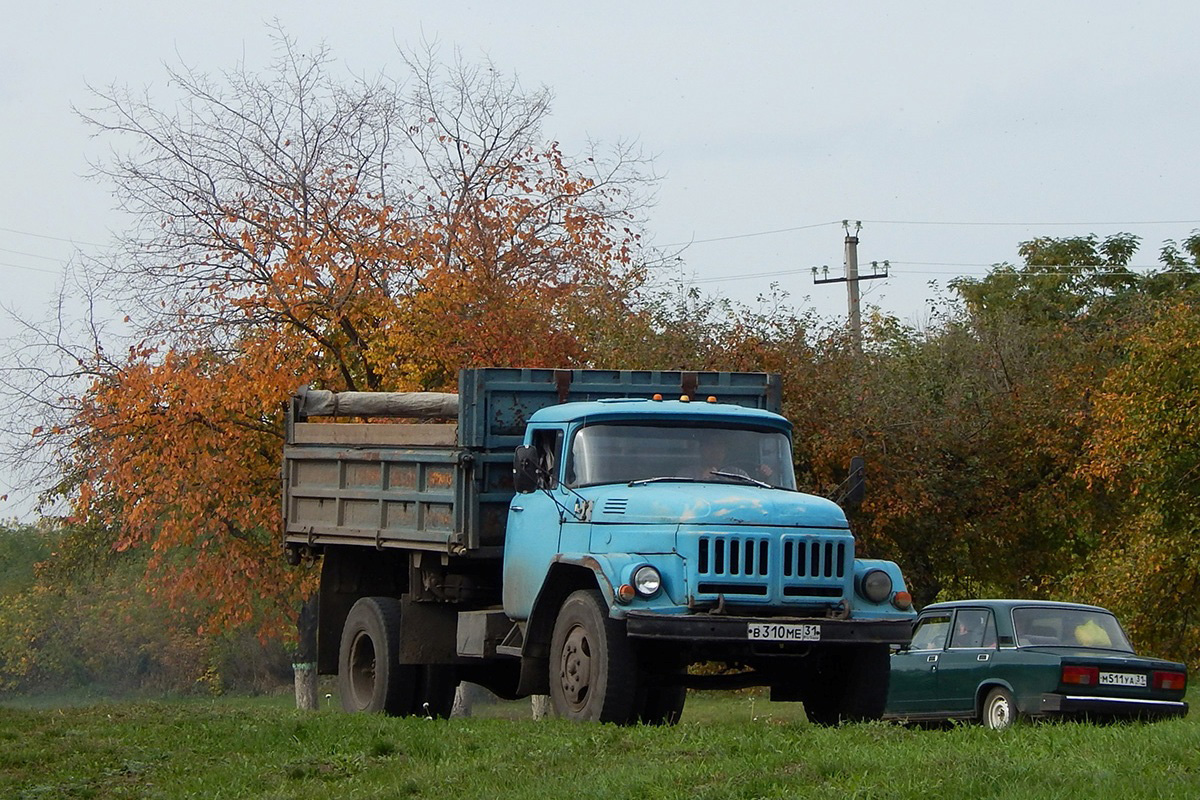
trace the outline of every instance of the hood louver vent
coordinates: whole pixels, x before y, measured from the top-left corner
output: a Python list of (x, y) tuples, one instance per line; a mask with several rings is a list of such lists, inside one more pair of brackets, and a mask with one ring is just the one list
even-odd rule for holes
[(625, 498), (610, 498), (605, 501), (601, 509), (602, 513), (611, 514), (624, 514), (629, 500)]

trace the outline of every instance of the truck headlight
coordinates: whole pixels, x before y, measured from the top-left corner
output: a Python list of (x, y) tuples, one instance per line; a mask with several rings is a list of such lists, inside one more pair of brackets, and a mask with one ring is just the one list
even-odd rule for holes
[(864, 574), (860, 583), (860, 591), (865, 598), (874, 603), (882, 603), (890, 597), (893, 587), (892, 579), (888, 573), (880, 569), (873, 569)]
[(661, 576), (657, 569), (649, 565), (643, 565), (634, 571), (632, 581), (635, 590), (641, 597), (650, 598), (657, 594), (661, 588), (662, 582)]

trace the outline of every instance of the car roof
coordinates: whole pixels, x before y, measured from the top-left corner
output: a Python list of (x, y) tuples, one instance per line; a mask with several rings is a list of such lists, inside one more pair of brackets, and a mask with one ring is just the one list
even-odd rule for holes
[(985, 599), (975, 599), (947, 601), (930, 604), (921, 609), (922, 613), (932, 610), (951, 610), (962, 607), (973, 607), (986, 606), (999, 610), (1009, 610), (1022, 607), (1044, 607), (1096, 611), (1106, 613), (1113, 613), (1102, 607), (1088, 604), (1034, 599), (994, 598)]

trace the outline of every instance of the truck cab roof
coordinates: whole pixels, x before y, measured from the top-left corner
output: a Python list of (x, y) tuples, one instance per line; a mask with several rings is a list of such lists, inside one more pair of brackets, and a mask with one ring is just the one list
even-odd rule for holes
[(546, 424), (619, 420), (661, 420), (665, 421), (751, 424), (790, 432), (793, 426), (786, 418), (772, 412), (740, 405), (702, 401), (656, 400), (645, 398), (613, 398), (592, 401), (563, 403), (540, 409), (529, 418), (529, 424)]

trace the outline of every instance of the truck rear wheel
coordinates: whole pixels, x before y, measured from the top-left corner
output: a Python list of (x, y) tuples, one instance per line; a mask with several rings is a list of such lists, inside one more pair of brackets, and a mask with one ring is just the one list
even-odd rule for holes
[(634, 721), (637, 697), (637, 660), (622, 623), (609, 617), (602, 596), (596, 590), (578, 590), (569, 595), (559, 611), (552, 634), (549, 667), (550, 696), (554, 711), (567, 719), (627, 724)]
[(454, 665), (428, 664), (416, 667), (417, 673), (417, 687), (415, 693), (413, 713), (438, 719), (449, 717), (453, 708), (455, 694), (459, 682)]
[(354, 604), (347, 616), (340, 642), (338, 680), (339, 693), (343, 709), (352, 712), (369, 712), (403, 716), (413, 712), (417, 680), (416, 668), (398, 663), (401, 606), (396, 599), (385, 597), (363, 597)]

